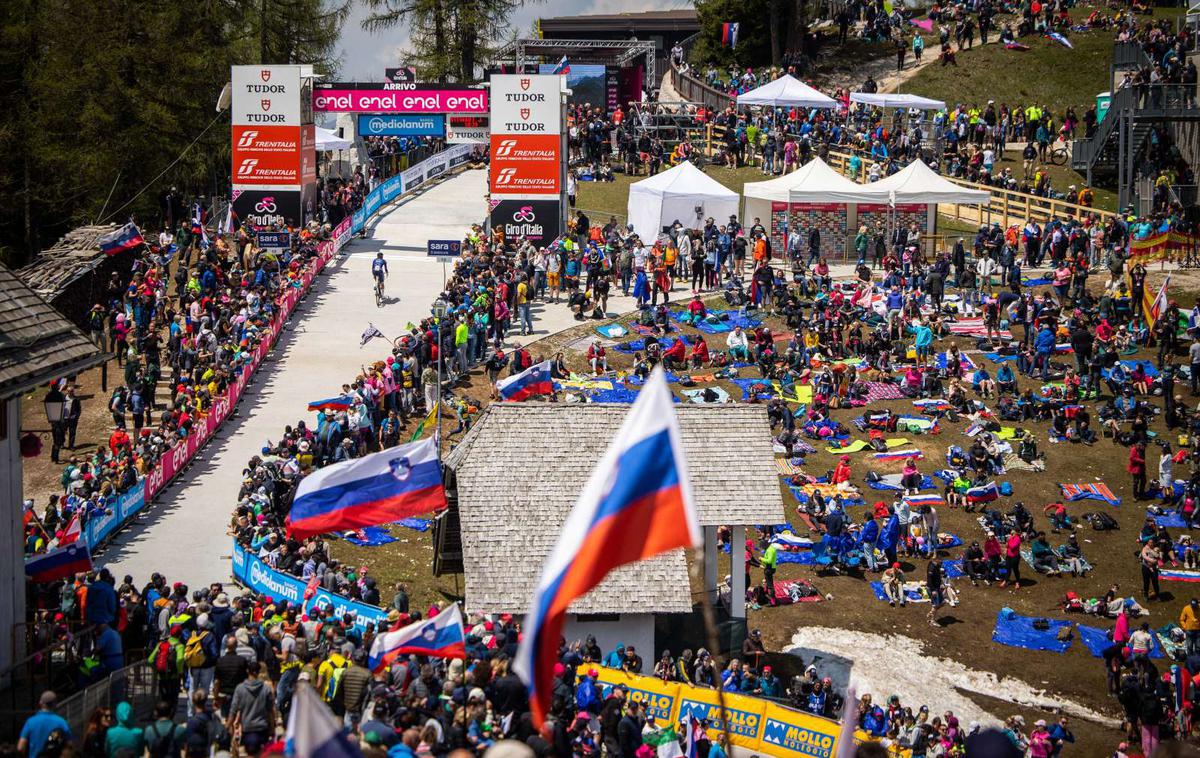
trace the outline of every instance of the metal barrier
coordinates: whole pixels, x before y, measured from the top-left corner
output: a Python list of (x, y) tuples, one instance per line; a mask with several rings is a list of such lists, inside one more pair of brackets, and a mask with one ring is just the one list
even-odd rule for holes
[(153, 670), (144, 659), (109, 675), (67, 698), (60, 700), (57, 711), (68, 723), (76, 740), (82, 740), (89, 719), (97, 708), (106, 708), (113, 711), (120, 702), (129, 702), (133, 709), (134, 724), (151, 723), (157, 699), (157, 684)]

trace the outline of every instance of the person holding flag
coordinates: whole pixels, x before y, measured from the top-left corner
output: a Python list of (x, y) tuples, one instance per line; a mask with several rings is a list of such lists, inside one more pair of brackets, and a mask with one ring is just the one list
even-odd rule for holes
[(531, 709), (536, 726), (544, 723), (550, 708), (559, 642), (567, 611), (572, 602), (600, 584), (613, 569), (679, 548), (697, 547), (703, 544), (672, 399), (661, 365), (653, 371), (607, 450), (592, 471), (562, 529), (559, 539), (548, 557), (523, 624), (523, 636), (513, 668), (529, 688)]

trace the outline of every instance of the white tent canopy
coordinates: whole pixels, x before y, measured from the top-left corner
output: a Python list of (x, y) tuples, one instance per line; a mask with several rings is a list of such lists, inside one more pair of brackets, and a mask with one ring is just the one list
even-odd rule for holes
[(352, 146), (352, 141), (339, 137), (336, 132), (319, 127), (315, 127), (316, 141), (316, 145), (315, 150), (324, 152), (348, 149)]
[(684, 228), (701, 229), (706, 218), (711, 217), (721, 222), (738, 212), (739, 195), (705, 174), (689, 162), (685, 161), (672, 168), (631, 185), (629, 190), (627, 219), (643, 242), (650, 243), (656, 239), (664, 227), (679, 221)]
[(989, 192), (982, 190), (972, 190), (956, 184), (942, 177), (918, 159), (897, 173), (867, 185), (871, 190), (880, 191), (897, 203), (916, 203), (933, 204), (937, 203), (975, 205), (988, 203), (991, 197)]
[(871, 93), (859, 92), (851, 92), (849, 101), (887, 108), (914, 108), (922, 110), (943, 110), (947, 107), (944, 101), (906, 94)]
[(738, 105), (758, 105), (762, 106), (836, 108), (839, 104), (837, 100), (826, 95), (789, 75), (785, 75), (776, 80), (745, 93), (738, 95), (737, 100)]
[(744, 186), (745, 204), (744, 220), (746, 224), (752, 223), (753, 218), (765, 219), (769, 217), (772, 202), (817, 203), (888, 203), (889, 193), (875, 190), (872, 185), (859, 185), (831, 168), (821, 158), (815, 158), (797, 170), (768, 181), (748, 183)]

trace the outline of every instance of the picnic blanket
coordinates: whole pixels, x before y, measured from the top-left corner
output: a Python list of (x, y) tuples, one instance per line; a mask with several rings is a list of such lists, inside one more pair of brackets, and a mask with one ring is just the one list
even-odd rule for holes
[(954, 579), (966, 576), (966, 573), (963, 567), (963, 559), (950, 559), (942, 562), (943, 572), (946, 578)]
[[(828, 446), (825, 451), (832, 453), (855, 453), (869, 448), (872, 449), (871, 443), (863, 440), (857, 440), (842, 446)], [(883, 442), (889, 448), (897, 447), (901, 445), (907, 444), (911, 441), (905, 438), (895, 438), (893, 439), (887, 439)]]
[[(1130, 373), (1140, 364), (1143, 368), (1144, 372), (1148, 378), (1152, 379), (1159, 376), (1159, 372), (1154, 362), (1147, 360), (1121, 360), (1122, 366)], [(1102, 376), (1107, 379), (1111, 374), (1111, 369), (1106, 368), (1101, 371)]]
[[(982, 317), (976, 317), (972, 318), (968, 317), (947, 324), (946, 327), (951, 334), (974, 337), (987, 337), (987, 331)], [(1002, 339), (1012, 339), (1012, 335), (1010, 331), (1006, 329), (997, 329), (992, 332), (999, 335)]]
[(370, 526), (357, 530), (351, 530), (343, 533), (344, 538), (350, 543), (360, 547), (371, 547), (384, 545), (398, 540), (383, 527), (379, 526)]
[(614, 381), (606, 379), (591, 379), (572, 376), (572, 378), (555, 381), (554, 386), (555, 390), (610, 390), (614, 388)]
[[(998, 612), (992, 637), (993, 641), (1009, 646), (1028, 649), (1064, 653), (1070, 648), (1070, 641), (1061, 641), (1056, 638), (1060, 628), (1071, 628), (1071, 622), (1053, 619), (1042, 619), (1020, 615), (1010, 608), (1005, 607)], [(1034, 628), (1034, 622), (1045, 621), (1048, 628), (1044, 630)]]
[[(646, 339), (635, 339), (624, 343), (617, 345), (615, 349), (623, 353), (632, 353), (645, 350), (646, 346)], [(692, 344), (685, 334), (676, 336), (658, 338), (657, 341), (663, 349), (669, 348), (677, 338), (682, 340), (684, 344), (689, 346)]]
[[(1176, 512), (1170, 512), (1172, 513), (1152, 516), (1157, 526), (1169, 528), (1190, 528), (1188, 522), (1184, 519), (1182, 515)], [(1163, 578), (1165, 578), (1166, 571), (1162, 572)]]
[(955, 534), (943, 532), (938, 532), (938, 540), (937, 549), (944, 550), (960, 546), (964, 544), (962, 539)]
[(899, 385), (887, 382), (864, 382), (865, 389), (864, 398), (867, 403), (886, 400), (898, 399), (902, 399), (904, 396)]
[[(598, 390), (587, 393), (587, 398), (588, 402), (597, 403), (633, 403), (636, 399), (639, 393), (637, 391), (624, 388), (618, 387), (613, 389), (603, 390)], [(675, 402), (679, 402), (678, 398), (675, 398)]]
[(780, 382), (772, 380), (771, 385), (775, 394), (788, 402), (807, 404), (812, 402), (813, 394), (813, 389), (811, 385), (793, 384), (792, 386), (793, 390), (791, 395), (785, 392)]
[(928, 417), (904, 414), (897, 417), (897, 431), (905, 431), (918, 434), (925, 433), (937, 433), (940, 429), (936, 420)]
[(630, 332), (627, 328), (620, 324), (613, 323), (596, 327), (595, 331), (606, 338), (613, 339), (618, 339), (625, 336)]
[[(926, 603), (930, 602), (927, 586), (925, 581), (909, 581), (904, 583), (903, 588), (907, 603)], [(871, 589), (878, 600), (888, 602), (888, 597), (884, 585), (881, 581), (875, 581), (870, 583)]]
[[(731, 397), (727, 391), (719, 387), (711, 387), (709, 388), (685, 389), (681, 393), (688, 398), (689, 403), (700, 404), (722, 404), (732, 402)], [(712, 400), (704, 400), (704, 394), (707, 391), (711, 391), (718, 396)]]
[[(903, 478), (903, 474), (887, 474), (885, 475), (879, 475), (878, 478), (869, 478), (865, 481), (869, 487), (875, 490), (884, 491), (898, 491), (903, 489), (901, 482)], [(929, 489), (935, 486), (933, 479), (928, 476), (923, 476), (918, 489)]]
[[(839, 494), (835, 485), (827, 484), (808, 484), (804, 485), (788, 485), (789, 489), (800, 504), (807, 504), (813, 492), (820, 492), (823, 497), (829, 500)], [(843, 506), (860, 506), (866, 504), (861, 495), (857, 493), (841, 493)]]
[(1045, 462), (1040, 459), (1035, 459), (1032, 463), (1028, 463), (1022, 459), (1015, 453), (1006, 453), (1003, 457), (1003, 465), (1006, 470), (1020, 470), (1025, 471), (1040, 472), (1045, 470)]
[(712, 335), (730, 332), (733, 328), (731, 325), (714, 317), (711, 313), (709, 317), (693, 322), (684, 321), (683, 317), (687, 315), (686, 312), (680, 311), (670, 312), (670, 319), (680, 325), (685, 325), (693, 327), (706, 334)]
[(776, 604), (783, 605), (800, 602), (818, 602), (824, 599), (819, 590), (806, 579), (774, 581)]
[(794, 459), (780, 458), (776, 458), (775, 461), (778, 473), (782, 476), (792, 476), (802, 471), (801, 467), (803, 464), (802, 459), (798, 458)]
[[(969, 356), (960, 352), (960, 365), (964, 371), (972, 371), (977, 369), (977, 365), (973, 362)], [(941, 370), (946, 370), (948, 363), (948, 356), (947, 352), (939, 352), (936, 357), (936, 365)]]
[(899, 450), (876, 453), (873, 455), (874, 459), (882, 461), (895, 461), (904, 460), (910, 457), (918, 459), (924, 459), (923, 453), (917, 449), (908, 449), (906, 450)]
[(432, 519), (428, 519), (416, 517), (409, 517), (393, 523), (397, 525), (420, 532), (427, 532), (431, 527), (433, 522)]
[(1118, 507), (1122, 502), (1121, 498), (1115, 495), (1107, 485), (1102, 482), (1094, 482), (1092, 483), (1068, 484), (1060, 484), (1060, 488), (1065, 499), (1070, 502), (1082, 500), (1098, 500)]
[[(742, 389), (742, 400), (745, 401), (756, 399), (762, 400), (771, 398), (775, 396), (775, 392), (769, 381), (759, 378), (731, 378), (730, 381)], [(759, 386), (756, 390), (752, 392), (752, 387)]]
[[(1080, 641), (1088, 650), (1093, 657), (1102, 657), (1104, 650), (1114, 644), (1110, 637), (1112, 631), (1086, 625), (1081, 623), (1076, 625)], [(1157, 634), (1151, 633), (1153, 645), (1150, 655), (1151, 658), (1164, 658), (1165, 654)]]

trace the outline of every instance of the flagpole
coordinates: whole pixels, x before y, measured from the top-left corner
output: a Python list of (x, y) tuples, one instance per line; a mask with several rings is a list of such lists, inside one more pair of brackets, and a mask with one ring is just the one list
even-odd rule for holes
[[(693, 579), (703, 587), (701, 609), (706, 632), (707, 643), (714, 660), (714, 666), (722, 661), (719, 657), (719, 637), (716, 623), (712, 597), (704, 584), (706, 572), (704, 568), (709, 559), (704, 548), (700, 547), (695, 549), (690, 567)], [(720, 680), (721, 671), (718, 670), (716, 680), (717, 702), (721, 728), (721, 743), (726, 755), (730, 754), (730, 742), (728, 726), (728, 711), (726, 710), (723, 684)], [(731, 549), (731, 573), (733, 569), (734, 555)]]

